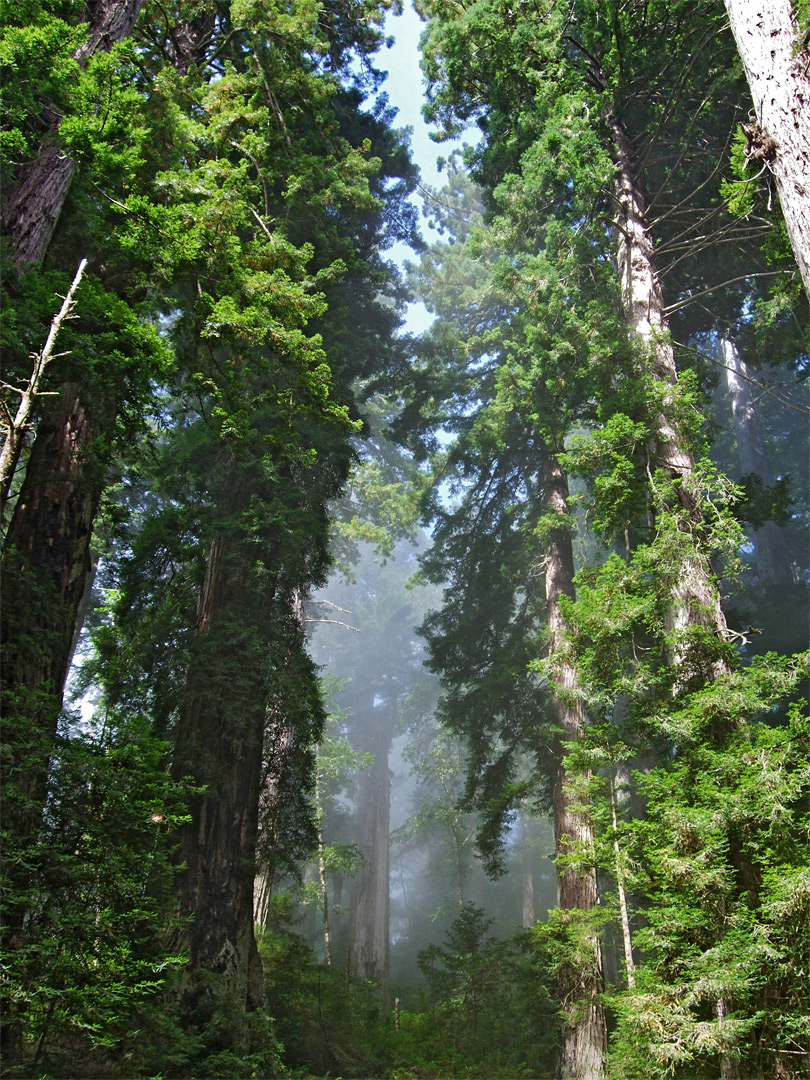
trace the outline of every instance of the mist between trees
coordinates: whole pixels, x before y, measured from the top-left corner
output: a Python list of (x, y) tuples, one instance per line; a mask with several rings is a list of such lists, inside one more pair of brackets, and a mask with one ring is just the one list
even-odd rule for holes
[[(375, 67), (391, 3), (251, 0), (35, 0), (8, 5), (2, 39), (3, 271), (2, 1055), (8, 1078), (461, 1077), (579, 1080), (798, 1080), (810, 1068), (807, 665), (808, 351), (810, 16), (805, 0), (647, 0), (419, 1), (427, 115), (440, 142), (477, 131), (475, 145), (447, 157), (442, 188), (424, 186)], [(406, 333), (402, 312), (416, 298), (436, 317), (423, 335)], [(386, 255), (399, 242), (414, 252), (403, 272)]]

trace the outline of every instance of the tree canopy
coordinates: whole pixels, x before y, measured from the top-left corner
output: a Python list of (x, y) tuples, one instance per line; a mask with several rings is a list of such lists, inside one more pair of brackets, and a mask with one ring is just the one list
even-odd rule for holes
[[(791, 109), (801, 133), (808, 64), (807, 5), (702, 1), (419, 0), (427, 115), (439, 143), (477, 129), (475, 144), (449, 155), (442, 189), (420, 185), (429, 241), (418, 232), (417, 167), (375, 64), (396, 6), (387, 0), (128, 0), (34, 0), (9, 6), (2, 34), (3, 300), (3, 896), (2, 1047), (8, 1076), (554, 1076), (562, 1080), (800, 1077), (808, 1065), (807, 924), (807, 355), (806, 146), (781, 124)], [(405, 303), (416, 299), (435, 317), (420, 336), (404, 330)], [(400, 241), (415, 255), (402, 273), (388, 255)], [(756, 44), (766, 22), (775, 46), (769, 61)]]

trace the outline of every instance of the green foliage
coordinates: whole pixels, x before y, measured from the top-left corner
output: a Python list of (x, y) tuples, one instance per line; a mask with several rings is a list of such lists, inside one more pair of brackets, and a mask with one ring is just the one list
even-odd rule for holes
[(334, 1074), (359, 1077), (384, 1075), (386, 1059), (381, 1029), (388, 1026), (383, 1022), (377, 994), (373, 985), (359, 981), (347, 982), (344, 971), (318, 964), (312, 952), (301, 939), (286, 929), (283, 905), (276, 904), (274, 918), (258, 939), (265, 972), (268, 1008), (274, 1019), (274, 1030), (284, 1049), (285, 1068), (305, 1070), (314, 1075)]
[(754, 211), (755, 205), (756, 181), (765, 169), (765, 165), (755, 177), (746, 175), (751, 165), (746, 151), (749, 143), (748, 136), (740, 125), (735, 134), (730, 153), (731, 172), (734, 178), (721, 180), (721, 193), (726, 200), (731, 213), (740, 217), (745, 217)]
[[(633, 823), (632, 855), (636, 885), (649, 899), (645, 910), (647, 926), (635, 936), (644, 957), (636, 987), (614, 1001), (620, 1018), (615, 1059), (621, 1076), (703, 1075), (714, 1068), (720, 1055), (732, 1056), (750, 1070), (794, 1076), (807, 1040), (806, 951), (795, 936), (807, 902), (805, 855), (807, 839), (808, 722), (793, 706), (788, 725), (773, 727), (761, 723), (726, 729), (728, 735), (711, 743), (693, 738), (675, 758), (639, 780), (647, 801), (647, 818)], [(769, 702), (763, 694), (764, 664), (737, 678), (738, 686), (692, 707), (717, 730), (746, 708), (750, 717)]]
[(4, 168), (36, 157), (41, 122), (48, 119), (40, 113), (45, 103), (61, 113), (69, 109), (80, 78), (80, 69), (72, 55), (87, 34), (77, 19), (81, 5), (73, 3), (7, 3), (3, 4), (2, 33), (0, 40), (0, 68), (2, 83), (2, 129), (0, 133), (0, 153)]
[(785, 525), (790, 517), (792, 509), (795, 505), (795, 499), (791, 491), (791, 476), (782, 476), (771, 485), (766, 485), (762, 478), (756, 474), (749, 474), (740, 478), (740, 484), (743, 495), (735, 510), (741, 520), (755, 527), (760, 527), (767, 521), (773, 521), (780, 525)]
[(443, 945), (423, 954), (438, 994), (429, 1010), (422, 998), (401, 1005), (395, 1027), (395, 1010), (389, 997), (387, 1008), (382, 1009), (378, 989), (368, 982), (346, 980), (345, 973), (318, 965), (301, 939), (284, 928), (289, 912), (279, 900), (272, 923), (259, 940), (266, 973), (268, 1007), (274, 1018), (274, 1029), (284, 1047), (285, 1075), (319, 1076), (331, 1072), (348, 1077), (375, 1077), (396, 1080), (429, 1076), (514, 1078), (547, 1075), (554, 1050), (553, 1000), (548, 994), (543, 951), (535, 948), (527, 934), (506, 942), (486, 938), (486, 921), (479, 909), (465, 908)]
[(810, 41), (810, 3), (806, 0), (791, 0), (792, 14), (798, 31), (795, 47), (797, 55), (801, 50), (806, 50)]
[(466, 904), (447, 933), (443, 945), (433, 945), (419, 953), (419, 965), (431, 988), (433, 1036), (439, 1035), (445, 1050), (439, 1052), (439, 1064), (452, 1071), (456, 1062), (475, 1063), (473, 1075), (511, 1076), (544, 1074), (554, 1054), (557, 1033), (553, 1017), (556, 1005), (542, 948), (538, 950), (533, 934), (519, 934), (505, 942), (486, 936), (491, 922), (480, 908)]
[(462, 909), (447, 934), (445, 946), (431, 946), (419, 953), (419, 966), (427, 981), (434, 1001), (459, 1013), (463, 1022), (476, 1032), (479, 1025), (479, 1000), (491, 986), (492, 977), (498, 962), (495, 939), (485, 937), (492, 921), (481, 909), (468, 902)]
[[(91, 262), (76, 321), (64, 335), (68, 354), (52, 365), (49, 388), (73, 381), (100, 435), (93, 451), (114, 482), (131, 466), (107, 504), (111, 535), (101, 574), (107, 602), (95, 617), (95, 653), (84, 683), (102, 691), (102, 706), (118, 738), (136, 715), (174, 742), (170, 771), (195, 777), (193, 810), (221, 794), (223, 744), (230, 764), (242, 761), (253, 716), (267, 721), (263, 787), (276, 793), (260, 811), (262, 866), (287, 871), (313, 847), (314, 751), (325, 718), (297, 607), (306, 590), (322, 581), (329, 561), (327, 503), (340, 493), (356, 451), (350, 441), (361, 429), (356, 383), (388, 362), (402, 289), (380, 253), (390, 242), (414, 237), (414, 211), (405, 204), (417, 176), (384, 102), (364, 103), (380, 81), (370, 64), (388, 4), (364, 2), (347, 11), (303, 1), (290, 7), (254, 3), (145, 5), (130, 40), (79, 65), (69, 56), (83, 36), (84, 5), (19, 5), (1, 47), (7, 74), (4, 127), (15, 182), (46, 134), (70, 153), (77, 171), (49, 250), (46, 270), (10, 276), (4, 320), (16, 347), (9, 372), (25, 378), (29, 351), (39, 345), (51, 313), (45, 299), (79, 251)], [(139, 1021), (178, 1046), (166, 1067), (176, 1075), (247, 1075), (276, 1069), (276, 1049), (265, 1017), (248, 1018), (229, 990), (198, 970), (201, 992), (223, 999), (208, 1031), (193, 1031), (175, 1007)], [(117, 927), (132, 1002), (149, 989), (127, 949), (148, 965), (170, 923), (162, 906), (144, 940), (126, 920)], [(71, 1001), (48, 1018), (53, 1031), (85, 1022), (91, 1006)], [(116, 1013), (107, 1024), (115, 1053), (125, 1053)], [(94, 905), (103, 912), (116, 884), (104, 878)], [(29, 764), (47, 762), (52, 746), (27, 747)], [(63, 920), (67, 940), (73, 914), (54, 908), (54, 939)], [(168, 1002), (186, 993), (187, 970), (166, 994)], [(53, 786), (54, 813), (71, 801)], [(110, 1009), (124, 1008), (108, 978)], [(174, 941), (188, 939), (187, 926), (171, 927)], [(140, 1062), (149, 1059), (151, 1035), (142, 1044)], [(201, 612), (210, 620), (211, 634), (200, 633)], [(27, 908), (34, 898), (20, 895), (13, 902)], [(42, 1062), (51, 1034), (39, 1044)]]
[(445, 898), (435, 917), (451, 902), (455, 909), (464, 902), (465, 890), (473, 865), (473, 841), (475, 833), (475, 818), (468, 812), (464, 802), (466, 774), (464, 744), (433, 724), (427, 724), (419, 732), (412, 730), (410, 742), (404, 755), (411, 765), (411, 773), (418, 781), (417, 797), (420, 807), (392, 836), (392, 843), (404, 845), (406, 851), (416, 843), (428, 846), (429, 859), (425, 877), (440, 875), (445, 881), (453, 899)]
[[(25, 905), (27, 915), (19, 946), (8, 952), (3, 969), (2, 993), (22, 1022), (23, 1064), (9, 1069), (9, 1075), (30, 1076), (33, 1068), (54, 1077), (86, 1074), (131, 1075), (147, 1062), (150, 1049), (141, 1034), (163, 1007), (162, 996), (173, 971), (186, 960), (173, 952), (169, 930), (173, 875), (170, 859), (177, 827), (185, 818), (188, 786), (171, 782), (163, 767), (167, 744), (155, 739), (143, 721), (133, 721), (114, 734), (100, 727), (60, 738), (51, 757), (51, 795), (40, 833), (31, 847), (20, 850), (13, 835), (4, 834), (4, 858), (7, 869), (25, 866), (28, 882), (26, 896), (5, 896), (7, 914), (14, 905)], [(7, 810), (15, 797), (11, 786), (6, 791)]]

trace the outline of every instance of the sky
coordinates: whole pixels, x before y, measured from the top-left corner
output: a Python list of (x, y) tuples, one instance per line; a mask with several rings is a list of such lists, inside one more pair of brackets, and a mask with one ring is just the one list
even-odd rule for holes
[[(421, 110), (424, 103), (424, 82), (419, 63), (419, 41), (424, 25), (409, 2), (405, 0), (403, 14), (399, 16), (389, 15), (386, 21), (386, 33), (395, 39), (392, 48), (381, 50), (375, 62), (376, 68), (389, 72), (382, 88), (389, 96), (389, 103), (398, 110), (395, 127), (412, 127), (412, 149), (414, 161), (420, 168), (422, 183), (432, 187), (441, 187), (445, 179), (436, 166), (437, 157), (447, 158), (454, 148), (462, 146), (458, 141), (435, 143), (430, 139), (429, 129), (422, 116)], [(419, 333), (428, 327), (433, 320), (422, 304), (409, 304), (406, 317), (405, 330), (414, 333)], [(405, 261), (416, 261), (416, 254), (402, 243), (393, 246), (387, 254), (401, 267)], [(432, 238), (428, 230), (426, 218), (421, 218), (421, 230), (428, 243)], [(421, 208), (422, 200), (417, 196), (412, 200)], [(469, 142), (476, 136), (471, 132)]]
[(447, 156), (449, 152), (447, 144), (437, 144), (430, 140), (427, 127), (421, 115), (421, 109), (424, 102), (424, 81), (419, 65), (419, 40), (424, 25), (413, 8), (406, 2), (402, 16), (388, 16), (385, 31), (396, 39), (392, 48), (381, 50), (375, 66), (390, 73), (382, 88), (389, 94), (390, 103), (398, 109), (397, 126), (401, 127), (408, 126), (413, 128), (413, 138), (412, 142), (414, 157), (421, 170), (423, 182), (433, 186), (441, 185), (442, 179), (436, 168), (436, 157)]

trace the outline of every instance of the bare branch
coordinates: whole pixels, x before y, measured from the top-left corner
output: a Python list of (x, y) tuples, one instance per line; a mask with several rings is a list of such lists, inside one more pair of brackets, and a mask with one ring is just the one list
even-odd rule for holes
[(780, 403), (789, 408), (803, 414), (810, 415), (810, 409), (796, 404), (776, 393), (762, 383), (748, 375), (741, 372), (736, 368), (732, 367), (713, 357), (689, 345), (674, 341), (673, 343), (699, 357), (727, 370), (731, 371), (739, 378), (743, 379)]
[(688, 297), (683, 300), (664, 309), (665, 316), (668, 316), (688, 306), (700, 298), (728, 285), (753, 278), (767, 276), (777, 276), (785, 274), (792, 274), (793, 272), (789, 270), (781, 270), (779, 271), (765, 271), (740, 275), (703, 290)]
[[(87, 263), (87, 259), (82, 259), (59, 312), (53, 317), (46, 342), (42, 350), (32, 356), (34, 366), (26, 388), (22, 390), (2, 384), (22, 396), (14, 419), (9, 423), (0, 459), (0, 516), (5, 507), (22, 447), (24, 433), (29, 424), (37, 398), (46, 394), (39, 389), (46, 368), (52, 360), (67, 353), (54, 354), (54, 350), (58, 334), (64, 322), (71, 317), (75, 304), (75, 296)], [(10, 411), (3, 407), (10, 421)]]

